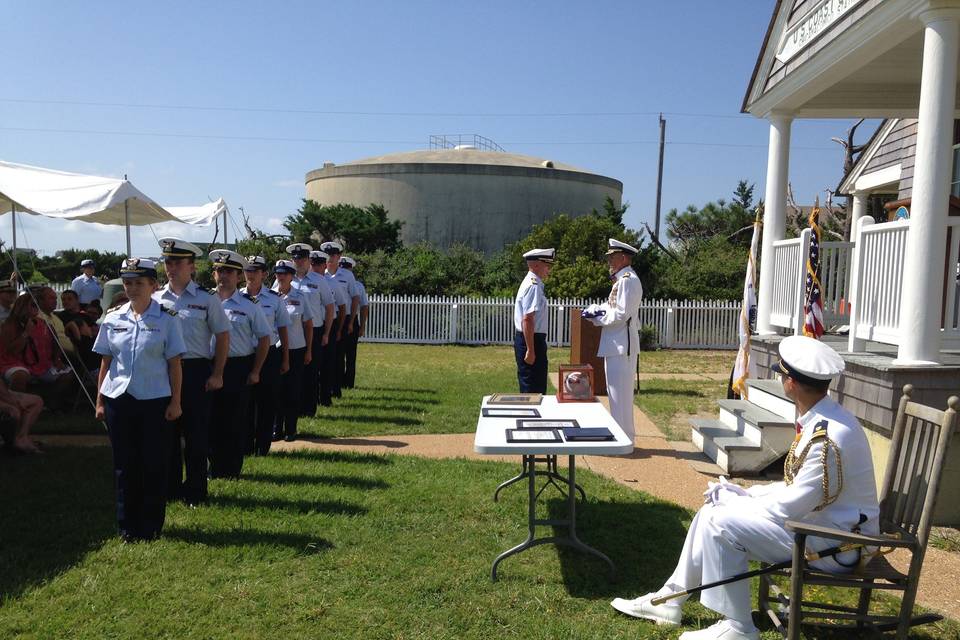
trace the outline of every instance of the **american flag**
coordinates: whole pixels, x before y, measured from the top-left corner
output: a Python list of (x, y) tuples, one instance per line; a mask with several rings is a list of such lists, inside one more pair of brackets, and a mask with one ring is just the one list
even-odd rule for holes
[(820, 229), (818, 221), (820, 211), (818, 198), (809, 217), (810, 232), (809, 252), (806, 264), (806, 273), (803, 334), (807, 336), (819, 339), (824, 333), (823, 314), (820, 277), (821, 273), (820, 254)]

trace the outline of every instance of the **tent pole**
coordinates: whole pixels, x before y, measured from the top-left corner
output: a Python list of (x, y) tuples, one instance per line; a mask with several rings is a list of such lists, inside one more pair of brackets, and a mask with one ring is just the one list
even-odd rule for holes
[[(126, 253), (127, 257), (131, 257), (131, 245), (130, 228), (128, 204), (129, 199), (124, 201), (125, 231), (126, 229)], [(124, 174), (124, 181), (127, 181), (127, 174)]]
[(224, 220), (223, 225), (224, 223), (224, 246), (228, 248), (228, 238), (227, 240), (228, 225), (227, 212), (225, 208), (223, 215)]
[(16, 203), (11, 201), (12, 236), (13, 251), (11, 255), (12, 257), (13, 269), (14, 273), (18, 271), (17, 258), (17, 249), (16, 226)]

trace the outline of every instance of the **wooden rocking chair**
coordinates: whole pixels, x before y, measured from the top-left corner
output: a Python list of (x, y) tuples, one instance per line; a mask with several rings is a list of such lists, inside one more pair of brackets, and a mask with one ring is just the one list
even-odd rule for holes
[[(869, 630), (880, 632), (896, 630), (896, 639), (906, 639), (910, 627), (940, 620), (942, 616), (931, 614), (911, 617), (927, 544), (944, 461), (955, 429), (960, 401), (955, 395), (948, 399), (948, 409), (942, 411), (910, 401), (913, 385), (905, 385), (895, 423), (889, 456), (880, 496), (880, 536), (871, 536), (791, 521), (786, 526), (796, 534), (791, 570), (760, 576), (759, 607), (788, 640), (799, 640), (801, 623), (836, 629)], [(892, 567), (883, 555), (874, 555), (867, 565), (849, 574), (828, 573), (809, 566), (804, 555), (806, 536), (820, 537), (844, 543), (857, 543), (873, 547), (907, 549), (911, 555), (908, 573), (904, 574)], [(860, 589), (858, 607), (849, 607), (803, 600), (804, 585), (822, 585)], [(878, 589), (903, 592), (899, 615), (870, 614), (871, 593)], [(790, 597), (779, 591), (771, 579), (772, 575), (790, 576)], [(786, 629), (778, 614), (785, 609), (789, 611)]]

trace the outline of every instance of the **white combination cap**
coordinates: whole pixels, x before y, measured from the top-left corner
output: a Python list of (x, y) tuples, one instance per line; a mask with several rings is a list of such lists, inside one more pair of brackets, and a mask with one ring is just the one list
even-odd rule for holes
[(343, 247), (341, 243), (334, 241), (328, 241), (321, 244), (321, 250), (329, 254), (335, 253), (337, 254), (341, 254), (343, 250)]
[(162, 255), (166, 257), (199, 257), (203, 255), (203, 251), (195, 245), (184, 240), (170, 237), (158, 239), (158, 243), (162, 250)]
[(309, 254), (311, 261), (316, 263), (325, 262), (328, 260), (329, 256), (325, 251), (312, 250)]
[(773, 366), (773, 370), (796, 380), (801, 383), (819, 385), (836, 377), (844, 371), (845, 364), (842, 358), (834, 349), (822, 342), (810, 337), (797, 335), (784, 338), (780, 343), (779, 348), (780, 361)]
[(356, 265), (356, 261), (354, 258), (347, 256), (342, 256), (340, 260), (340, 264), (343, 265), (345, 264), (351, 266), (349, 267), (353, 267)]
[(209, 252), (209, 258), (214, 268), (223, 267), (233, 268), (240, 270), (248, 270), (249, 264), (245, 258), (236, 252), (228, 249), (217, 249)]
[(281, 259), (276, 261), (274, 269), (274, 273), (281, 273), (292, 274), (296, 273), (296, 269), (293, 261)]
[(640, 251), (636, 248), (626, 243), (610, 238), (608, 241), (608, 250), (606, 251), (606, 255), (611, 255), (615, 253), (622, 252), (631, 255), (636, 255)]
[(244, 269), (248, 271), (260, 270), (267, 271), (267, 264), (265, 258), (261, 256), (256, 255), (246, 256), (248, 266)]
[(555, 248), (541, 249), (537, 248), (526, 252), (522, 255), (527, 261), (536, 260), (551, 264), (555, 261)]
[(119, 274), (121, 278), (134, 278), (143, 276), (157, 279), (156, 263), (151, 259), (131, 257), (124, 260), (119, 269)]
[(306, 243), (294, 243), (287, 246), (286, 249), (287, 253), (291, 254), (295, 258), (305, 258), (309, 256), (309, 252), (312, 251), (312, 246)]
[(80, 262), (80, 266), (83, 267), (94, 267), (94, 261), (91, 259), (85, 259)]

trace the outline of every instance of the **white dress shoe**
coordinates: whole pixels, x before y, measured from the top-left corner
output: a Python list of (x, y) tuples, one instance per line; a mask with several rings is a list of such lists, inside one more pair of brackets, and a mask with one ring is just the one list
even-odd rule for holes
[(707, 628), (701, 630), (684, 632), (679, 636), (679, 640), (759, 640), (759, 632), (755, 630), (750, 632), (742, 632), (734, 629), (728, 620), (723, 620)]
[(680, 625), (682, 614), (681, 606), (674, 605), (653, 605), (649, 602), (656, 594), (650, 593), (632, 600), (618, 598), (614, 599), (611, 603), (612, 607), (625, 614), (634, 617), (650, 620), (659, 625)]

